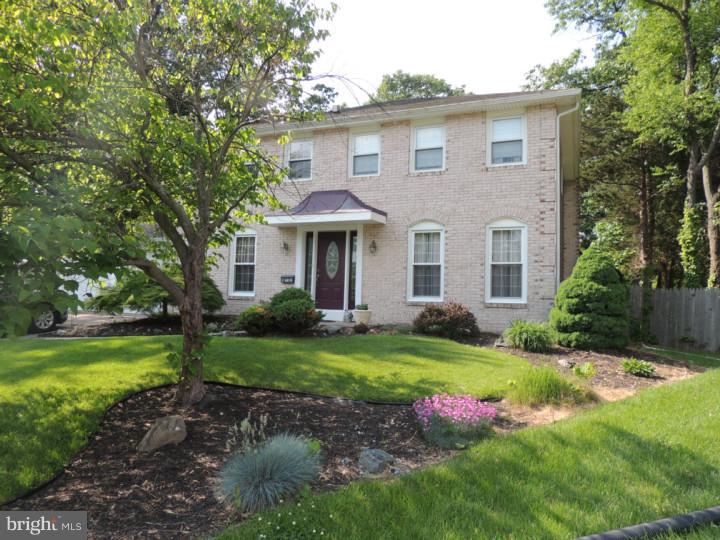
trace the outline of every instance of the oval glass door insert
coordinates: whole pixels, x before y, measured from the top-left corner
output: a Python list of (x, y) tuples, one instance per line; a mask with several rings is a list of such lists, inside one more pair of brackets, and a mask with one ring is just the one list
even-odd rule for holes
[(333, 241), (329, 243), (325, 257), (326, 271), (327, 274), (330, 279), (334, 279), (337, 274), (339, 267), (339, 249), (337, 243)]

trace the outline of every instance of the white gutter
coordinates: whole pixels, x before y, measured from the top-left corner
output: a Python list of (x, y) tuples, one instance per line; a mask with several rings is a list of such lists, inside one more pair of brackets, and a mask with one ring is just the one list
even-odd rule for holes
[(561, 255), (563, 246), (562, 243), (562, 233), (561, 229), (562, 223), (562, 213), (564, 209), (562, 202), (563, 191), (562, 182), (563, 180), (561, 172), (562, 168), (560, 150), (560, 119), (564, 116), (579, 110), (580, 101), (578, 100), (572, 108), (557, 114), (556, 119), (556, 236), (556, 293), (561, 281)]

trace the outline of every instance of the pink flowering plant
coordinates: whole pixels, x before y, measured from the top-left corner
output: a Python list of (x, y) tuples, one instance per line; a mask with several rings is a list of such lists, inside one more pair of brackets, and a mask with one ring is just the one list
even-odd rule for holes
[(492, 433), (491, 424), (497, 413), (497, 409), (493, 406), (474, 397), (465, 395), (453, 396), (446, 394), (437, 394), (430, 397), (419, 399), (414, 403), (413, 407), (427, 440), (443, 448), (463, 448), (473, 441), (487, 437)]

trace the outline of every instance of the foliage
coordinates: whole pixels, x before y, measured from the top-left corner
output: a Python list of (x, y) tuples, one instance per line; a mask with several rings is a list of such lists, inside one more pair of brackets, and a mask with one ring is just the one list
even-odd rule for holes
[(541, 367), (534, 367), (521, 375), (514, 384), (508, 396), (511, 401), (518, 404), (529, 406), (534, 406), (550, 404), (578, 404), (592, 399), (590, 393), (585, 389), (573, 383), (561, 375), (553, 368), (549, 366)]
[(496, 408), (474, 397), (466, 395), (456, 396), (445, 394), (437, 394), (430, 397), (417, 400), (412, 406), (428, 441), (442, 448), (463, 448), (472, 442), (488, 436), (492, 433), (491, 424), (497, 413)]
[(708, 273), (707, 268), (707, 237), (704, 225), (704, 218), (702, 208), (685, 206), (681, 228), (678, 237), (680, 248), (680, 256), (684, 267), (683, 285), (688, 288), (702, 288), (706, 285)]
[(267, 413), (261, 413), (257, 422), (252, 422), (252, 412), (249, 410), (247, 415), (238, 426), (237, 422), (230, 427), (226, 444), (226, 451), (238, 450), (243, 454), (262, 444), (267, 439), (266, 430), (269, 417)]
[(266, 335), (274, 329), (275, 325), (275, 320), (273, 314), (267, 306), (261, 305), (256, 305), (249, 307), (240, 314), (236, 321), (236, 328), (240, 330), (246, 331), (249, 335), (258, 337)]
[(300, 334), (316, 326), (323, 319), (323, 314), (315, 309), (314, 303), (301, 299), (294, 299), (278, 304), (270, 308), (274, 319), (275, 326), (280, 332), (290, 334)]
[(521, 320), (514, 320), (504, 334), (505, 339), (511, 347), (520, 349), (531, 352), (544, 353), (550, 350), (554, 342), (553, 330), (547, 324)]
[(631, 357), (629, 358), (625, 358), (620, 362), (625, 373), (631, 374), (640, 377), (653, 377), (655, 373), (655, 367), (650, 362)]
[(222, 491), (227, 498), (235, 502), (243, 512), (254, 512), (275, 506), (283, 498), (297, 493), (302, 486), (310, 482), (317, 476), (320, 466), (318, 452), (311, 449), (307, 441), (302, 438), (287, 434), (280, 434), (270, 438), (258, 446), (230, 458), (220, 473)]
[(550, 314), (550, 323), (557, 333), (559, 343), (565, 346), (583, 349), (622, 348), (627, 344), (629, 328), (629, 292), (627, 286), (608, 255), (592, 245), (580, 257), (570, 277), (561, 284), (555, 297), (555, 305)]
[(379, 102), (415, 98), (423, 98), (446, 97), (465, 94), (465, 86), (454, 87), (444, 80), (429, 74), (412, 74), (399, 70), (391, 74), (384, 75), (376, 93), (372, 99)]
[(572, 371), (574, 375), (583, 379), (591, 379), (597, 374), (597, 370), (595, 366), (592, 362), (586, 362), (573, 366)]
[(359, 304), (354, 308), (357, 310), (362, 310), (360, 311), (368, 310), (368, 304)]
[[(94, 225), (101, 250), (115, 254), (117, 265), (137, 267), (164, 287), (182, 309), (184, 340), (178, 399), (187, 406), (203, 397), (202, 278), (209, 248), (227, 244), (235, 231), (263, 217), (255, 209), (279, 206), (271, 188), (285, 178), (285, 171), (256, 135), (255, 126), (263, 122), (317, 117), (317, 100), (308, 102), (304, 83), (310, 78), (311, 66), (320, 53), (316, 45), (328, 35), (320, 26), (333, 14), (304, 0), (243, 2), (220, 0), (110, 2), (95, 0), (72, 3), (43, 0), (9, 0), (0, 4), (0, 123), (4, 127), (0, 147), (1, 170), (41, 185), (50, 173), (62, 173), (66, 187), (76, 193), (83, 220)], [(152, 223), (162, 232), (182, 270), (183, 288), (157, 264), (153, 244), (145, 225)]]
[[(151, 313), (160, 310), (166, 315), (168, 305), (176, 305), (172, 296), (162, 287), (144, 273), (137, 270), (126, 270), (119, 278), (116, 284), (106, 287), (97, 295), (85, 301), (85, 307), (92, 310), (114, 313), (121, 313), (124, 308)], [(202, 305), (204, 310), (210, 313), (219, 310), (226, 304), (218, 287), (209, 276), (205, 274), (203, 278), (202, 291)], [(178, 268), (164, 270), (170, 276), (182, 287), (182, 274)]]
[(309, 292), (299, 288), (292, 287), (286, 288), (272, 296), (268, 306), (271, 310), (281, 304), (293, 300), (301, 300), (307, 303), (313, 304), (312, 297)]
[(453, 302), (448, 302), (442, 305), (428, 304), (415, 319), (413, 325), (416, 332), (423, 334), (438, 336), (453, 339), (461, 339), (478, 335), (479, 331), (474, 314), (464, 305)]

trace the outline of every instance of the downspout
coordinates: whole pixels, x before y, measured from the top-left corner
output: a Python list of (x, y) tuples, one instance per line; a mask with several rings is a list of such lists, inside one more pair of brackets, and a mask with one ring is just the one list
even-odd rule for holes
[(563, 116), (579, 111), (580, 100), (572, 108), (556, 115), (556, 168), (555, 172), (556, 180), (556, 266), (555, 270), (556, 278), (556, 291), (560, 284), (561, 278), (561, 271), (562, 235), (561, 227), (562, 225), (562, 215), (563, 209), (562, 205), (563, 187), (562, 185), (563, 181), (561, 169), (560, 154), (560, 120)]

